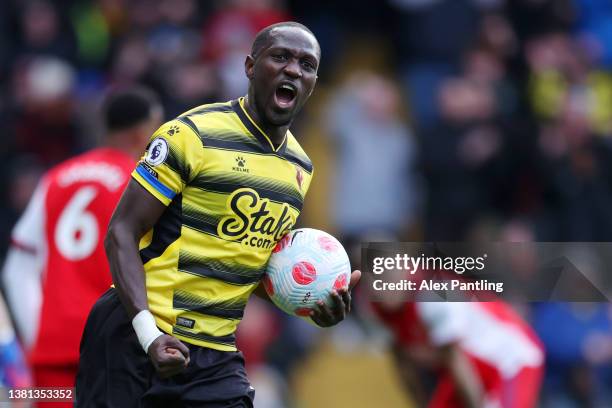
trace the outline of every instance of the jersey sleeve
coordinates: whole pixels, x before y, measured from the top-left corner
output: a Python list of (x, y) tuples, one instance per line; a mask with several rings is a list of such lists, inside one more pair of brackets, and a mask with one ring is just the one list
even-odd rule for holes
[(12, 231), (10, 247), (2, 270), (2, 280), (5, 290), (6, 298), (14, 318), (17, 329), (26, 346), (31, 347), (35, 343), (42, 300), (42, 282), (47, 250), (45, 235), (46, 212), (45, 204), (49, 183), (47, 177), (43, 177), (36, 188), (24, 212)]
[(202, 162), (202, 147), (201, 140), (195, 130), (179, 120), (172, 120), (161, 126), (152, 136), (145, 152), (131, 176), (148, 191), (165, 205), (169, 205), (175, 196), (180, 193), (185, 187), (196, 175)]
[(38, 184), (24, 212), (16, 224), (12, 231), (11, 237), (12, 245), (20, 249), (40, 257), (44, 255), (45, 237), (44, 229), (45, 227), (45, 203), (48, 186), (47, 176), (43, 178)]
[(437, 346), (443, 346), (460, 340), (467, 327), (466, 320), (469, 316), (469, 307), (466, 303), (458, 302), (420, 302), (416, 304), (417, 313), (427, 329), (429, 337), (432, 343)]

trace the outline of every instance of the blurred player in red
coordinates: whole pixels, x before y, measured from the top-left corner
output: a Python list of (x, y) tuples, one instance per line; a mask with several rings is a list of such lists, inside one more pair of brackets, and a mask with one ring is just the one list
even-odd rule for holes
[[(419, 405), (431, 408), (530, 408), (536, 407), (543, 373), (544, 353), (540, 341), (528, 325), (503, 301), (487, 302), (403, 302), (394, 304), (390, 302), (373, 303), (373, 308), (381, 320), (392, 332), (395, 340), (394, 354), (404, 385)], [(416, 367), (436, 373), (437, 382), (431, 398), (427, 404), (422, 385), (416, 372)]]
[(0, 294), (0, 387), (14, 388), (17, 387), (28, 387), (32, 385), (30, 373), (21, 346), (16, 337), (12, 322), (5, 303), (4, 297)]
[(12, 232), (12, 242), (3, 272), (8, 301), (19, 332), (26, 346), (36, 386), (74, 386), (78, 363), (80, 338), (88, 313), (96, 299), (111, 286), (111, 277), (103, 246), (103, 240), (111, 215), (150, 136), (162, 121), (162, 108), (156, 97), (147, 90), (138, 88), (117, 92), (109, 96), (102, 108), (106, 130), (102, 146), (59, 164), (43, 176), (27, 208)]

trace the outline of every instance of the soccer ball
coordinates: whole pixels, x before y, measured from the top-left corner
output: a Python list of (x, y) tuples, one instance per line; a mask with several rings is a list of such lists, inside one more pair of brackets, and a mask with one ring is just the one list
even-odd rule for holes
[(315, 229), (303, 228), (293, 230), (282, 238), (275, 247), (267, 265), (267, 270), (263, 278), (263, 284), (269, 296), (277, 307), (291, 315), (303, 317), (307, 317), (316, 305), (316, 301), (322, 300), (332, 307), (330, 293), (334, 290), (347, 289), (350, 280), (351, 270), (348, 255), (337, 239), (325, 232)]

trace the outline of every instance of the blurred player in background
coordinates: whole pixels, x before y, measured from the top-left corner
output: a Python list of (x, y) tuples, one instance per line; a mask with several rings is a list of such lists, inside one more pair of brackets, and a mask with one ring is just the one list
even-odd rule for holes
[(27, 365), (21, 345), (20, 345), (13, 327), (4, 298), (0, 293), (0, 387), (27, 387), (32, 385), (31, 380), (30, 371)]
[[(426, 406), (430, 408), (534, 408), (537, 404), (544, 367), (544, 351), (538, 338), (529, 326), (505, 302), (398, 302), (390, 301), (372, 303), (375, 312), (394, 336), (394, 353), (399, 374), (406, 389), (419, 406)], [(426, 398), (427, 393), (419, 375), (419, 369), (436, 373), (437, 383), (430, 399)]]
[(8, 301), (20, 334), (27, 348), (36, 386), (73, 386), (79, 359), (79, 342), (88, 312), (95, 301), (111, 284), (111, 276), (102, 243), (112, 212), (124, 189), (134, 165), (150, 135), (162, 121), (162, 108), (155, 95), (145, 89), (136, 88), (112, 93), (104, 103), (103, 112), (106, 131), (102, 146), (62, 163), (48, 171), (39, 183), (27, 208), (12, 232), (12, 242), (3, 272)]
[[(83, 336), (77, 387), (77, 406), (161, 406), (252, 407), (254, 392), (247, 379), (242, 355), (235, 346), (235, 331), (250, 295), (257, 288), (272, 250), (280, 238), (295, 225), (312, 178), (312, 164), (288, 128), (314, 90), (320, 58), (320, 46), (311, 31), (301, 24), (288, 22), (270, 26), (259, 32), (245, 61), (245, 72), (249, 82), (247, 96), (229, 102), (199, 106), (163, 125), (152, 137), (147, 152), (135, 170), (110, 224), (106, 244), (115, 286), (96, 302), (88, 319)], [(321, 326), (330, 326), (344, 319), (350, 304), (349, 290), (342, 289), (332, 295), (334, 308), (320, 304), (310, 317)], [(355, 271), (350, 283), (356, 283), (361, 273)]]

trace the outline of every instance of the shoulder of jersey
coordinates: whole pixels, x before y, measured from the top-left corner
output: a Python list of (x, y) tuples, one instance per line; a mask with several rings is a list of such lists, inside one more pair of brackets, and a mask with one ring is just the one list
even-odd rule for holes
[(307, 172), (312, 172), (313, 166), (311, 161), (309, 157), (292, 133), (288, 131), (287, 140), (287, 146), (285, 152), (286, 155), (291, 157), (295, 159)]
[(96, 148), (71, 158), (55, 166), (46, 172), (44, 177), (49, 188), (55, 188), (55, 186), (66, 187), (75, 183), (98, 183), (106, 186), (109, 191), (120, 191), (121, 188), (129, 179), (130, 174), (136, 165), (136, 160), (132, 158), (128, 155), (118, 150), (106, 148)]
[(214, 103), (201, 105), (185, 112), (177, 116), (177, 120), (187, 117), (191, 117), (200, 115), (204, 115), (209, 113), (222, 112), (234, 112), (230, 101), (226, 101), (228, 102)]
[[(113, 159), (113, 157), (109, 155), (103, 156), (99, 153), (103, 150), (96, 148), (77, 155), (67, 159), (57, 164), (48, 170), (46, 174), (52, 177), (60, 172), (65, 169), (69, 168), (74, 165), (76, 165), (90, 161), (108, 158)], [(132, 164), (133, 167), (135, 165), (135, 161)], [(111, 161), (115, 161), (117, 160), (109, 160)]]
[[(202, 125), (206, 126), (206, 121), (201, 120), (205, 116), (209, 114), (222, 113), (229, 113), (234, 112), (232, 105), (232, 101), (202, 105), (192, 109), (178, 116), (175, 120), (193, 129), (195, 133), (199, 135), (199, 130)], [(312, 163), (309, 157), (289, 130), (285, 154), (301, 165), (307, 172), (312, 173)]]
[(201, 132), (206, 128), (207, 121), (203, 119), (209, 114), (222, 113), (220, 114), (233, 112), (230, 100), (229, 102), (206, 104), (191, 109), (179, 115), (175, 118), (163, 124), (157, 132), (159, 136), (168, 136), (172, 137), (176, 134), (180, 133), (180, 128), (190, 128), (197, 136), (202, 137)]

